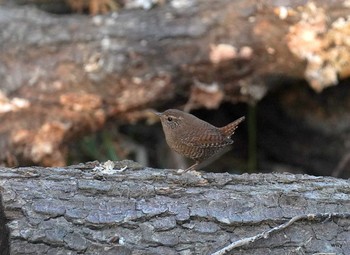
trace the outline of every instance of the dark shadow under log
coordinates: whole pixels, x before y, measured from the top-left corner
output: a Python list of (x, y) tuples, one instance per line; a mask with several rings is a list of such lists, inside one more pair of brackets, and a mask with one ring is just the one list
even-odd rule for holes
[[(321, 220), (311, 217), (296, 221), (284, 229), (224, 254), (311, 254), (319, 252), (333, 254), (350, 254), (350, 217), (350, 181), (328, 177), (317, 177), (305, 175), (279, 174), (245, 174), (241, 175), (205, 173), (190, 173), (180, 174), (173, 170), (144, 168), (130, 161), (100, 163), (96, 162), (61, 168), (24, 167), (12, 169), (0, 167), (0, 187), (4, 212), (0, 211), (0, 216), (6, 215), (10, 232), (11, 254), (186, 254), (211, 254), (236, 241), (260, 234), (284, 223), (293, 217), (308, 214), (334, 213), (331, 217)], [(1, 247), (8, 245), (4, 240), (1, 232)], [(0, 229), (4, 229), (3, 217), (1, 217)]]
[[(9, 241), (9, 231), (7, 226), (6, 225), (6, 220), (5, 211), (2, 205), (3, 205), (2, 200), (2, 195), (0, 195), (0, 255), (9, 255), (9, 246), (10, 248)], [(0, 191), (2, 194), (2, 191), (0, 187)]]

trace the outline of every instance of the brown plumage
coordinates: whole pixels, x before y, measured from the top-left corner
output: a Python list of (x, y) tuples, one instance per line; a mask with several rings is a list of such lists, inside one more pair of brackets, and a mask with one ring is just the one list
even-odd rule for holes
[(231, 137), (238, 126), (246, 117), (242, 117), (223, 127), (218, 128), (198, 118), (193, 115), (179, 110), (169, 109), (162, 113), (156, 113), (160, 118), (167, 142), (170, 148), (184, 156), (195, 160), (195, 164), (184, 171), (194, 170), (197, 165), (207, 159), (213, 156), (227, 146), (233, 143)]

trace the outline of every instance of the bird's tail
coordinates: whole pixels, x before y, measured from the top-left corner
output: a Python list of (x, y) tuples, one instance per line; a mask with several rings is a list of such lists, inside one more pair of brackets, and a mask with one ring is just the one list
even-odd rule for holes
[(244, 122), (245, 117), (244, 116), (234, 121), (223, 127), (219, 128), (223, 135), (227, 137), (231, 137), (234, 133), (238, 126), (243, 120)]

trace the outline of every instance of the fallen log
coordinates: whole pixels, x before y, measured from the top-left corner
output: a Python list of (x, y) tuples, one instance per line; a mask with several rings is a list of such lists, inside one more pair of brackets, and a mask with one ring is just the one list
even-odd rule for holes
[[(283, 173), (271, 174), (234, 175), (227, 173), (212, 173), (192, 172), (182, 174), (175, 170), (145, 168), (131, 161), (114, 162), (108, 161), (103, 164), (94, 162), (61, 168), (26, 167), (20, 168), (0, 168), (0, 186), (2, 202), (0, 213), (0, 239), (1, 255), (7, 255), (9, 246), (12, 254), (196, 254), (313, 254), (317, 253), (332, 254), (350, 254), (350, 209), (349, 180)], [(4, 214), (9, 232), (5, 231)]]
[(348, 35), (348, 13), (345, 1), (320, 1), (316, 3), (305, 1), (293, 1), (287, 6), (281, 6), (273, 1), (263, 4), (254, 0), (244, 1), (219, 0), (214, 2), (206, 1), (170, 1), (149, 10), (123, 10), (118, 13), (92, 17), (79, 15), (61, 16), (48, 14), (33, 8), (0, 6), (0, 76), (2, 81), (0, 85), (0, 115), (2, 124), (0, 130), (0, 161), (8, 165), (36, 164), (50, 166), (66, 165), (67, 144), (78, 137), (101, 129), (108, 119), (115, 118), (120, 123), (132, 123), (148, 116), (145, 110), (151, 107), (179, 107), (188, 110), (201, 107), (215, 109), (223, 102), (257, 102), (277, 85), (283, 85), (281, 81), (288, 78), (308, 80), (314, 90), (319, 91), (349, 76)]

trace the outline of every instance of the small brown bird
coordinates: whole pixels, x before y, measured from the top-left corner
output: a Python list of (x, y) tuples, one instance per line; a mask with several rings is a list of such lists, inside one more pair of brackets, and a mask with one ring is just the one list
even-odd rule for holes
[(218, 128), (198, 118), (191, 114), (175, 109), (169, 109), (162, 113), (155, 112), (160, 118), (167, 143), (171, 149), (184, 156), (195, 160), (195, 164), (184, 171), (194, 170), (200, 163), (213, 156), (227, 146), (233, 143), (231, 137), (238, 126), (246, 117), (242, 117), (223, 127)]

